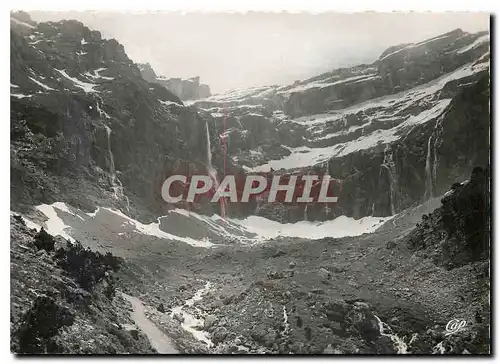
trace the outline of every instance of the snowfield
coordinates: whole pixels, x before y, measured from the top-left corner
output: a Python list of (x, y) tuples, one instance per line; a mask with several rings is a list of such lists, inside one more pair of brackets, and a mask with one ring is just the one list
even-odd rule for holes
[[(337, 238), (351, 236), (357, 236), (374, 231), (392, 217), (375, 217), (369, 216), (358, 220), (344, 216), (328, 221), (320, 222), (302, 221), (284, 224), (258, 216), (250, 216), (242, 220), (230, 218), (224, 219), (216, 214), (209, 216), (202, 215), (183, 209), (172, 210), (166, 215), (158, 218), (156, 223), (144, 224), (115, 209), (103, 207), (98, 207), (94, 213), (85, 213), (62, 202), (57, 202), (50, 205), (44, 204), (35, 207), (45, 216), (45, 220), (33, 222), (31, 218), (22, 217), (28, 227), (38, 230), (43, 227), (51, 234), (55, 236), (59, 235), (73, 242), (78, 239), (77, 235), (82, 234), (86, 235), (90, 232), (98, 232), (103, 236), (127, 236), (133, 240), (130, 234), (138, 234), (186, 244), (196, 247), (209, 248), (228, 241), (232, 244), (254, 245), (276, 237), (294, 237), (308, 239), (319, 239), (327, 237)], [(206, 235), (203, 239), (193, 235), (193, 229), (197, 225)], [(168, 220), (169, 214), (175, 218), (172, 226)], [(100, 236), (95, 237), (100, 240)]]
[(381, 225), (393, 217), (375, 217), (369, 216), (358, 220), (344, 216), (341, 216), (333, 220), (321, 222), (300, 221), (295, 223), (288, 223), (284, 224), (258, 216), (250, 216), (243, 220), (238, 220), (232, 219), (233, 222), (240, 224), (248, 230), (268, 239), (275, 238), (280, 236), (287, 237), (296, 237), (308, 239), (319, 239), (327, 237), (338, 238), (350, 236), (357, 236), (375, 231)]

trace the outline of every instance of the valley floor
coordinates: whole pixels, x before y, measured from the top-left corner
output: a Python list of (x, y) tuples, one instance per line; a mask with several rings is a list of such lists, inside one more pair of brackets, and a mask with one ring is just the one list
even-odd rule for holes
[[(91, 214), (93, 222), (88, 224), (81, 211), (60, 205), (56, 212), (61, 231), (71, 232), (71, 237), (96, 250), (113, 253), (125, 260), (117, 274), (117, 288), (132, 305), (130, 314), (137, 330), (142, 330), (158, 353), (303, 353), (376, 354), (485, 353), (481, 343), (484, 328), (477, 319), (488, 310), (488, 287), (481, 278), (485, 263), (470, 264), (450, 271), (436, 265), (423, 253), (417, 253), (409, 249), (405, 236), (423, 214), (436, 208), (437, 200), (430, 200), (427, 204), (400, 214), (388, 221), (375, 232), (353, 237), (313, 239), (280, 237), (251, 245), (215, 245), (211, 247), (195, 247), (187, 244), (137, 232), (121, 215), (108, 214), (102, 220)], [(453, 335), (445, 336), (447, 322), (455, 319), (466, 320), (466, 329)], [(41, 217), (35, 214), (30, 219)]]

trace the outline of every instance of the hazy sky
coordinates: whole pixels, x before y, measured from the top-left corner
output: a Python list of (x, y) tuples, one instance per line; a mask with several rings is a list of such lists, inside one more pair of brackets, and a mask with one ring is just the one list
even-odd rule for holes
[(212, 93), (222, 92), (232, 88), (276, 84), (287, 84), (339, 67), (372, 62), (388, 47), (402, 43), (417, 42), (457, 28), (470, 32), (489, 30), (489, 15), (485, 13), (359, 13), (348, 14), (334, 13), (313, 14), (263, 13), (232, 14), (228, 13), (191, 13), (184, 15), (174, 12), (137, 13), (101, 12), (29, 12), (36, 21), (68, 19), (77, 19), (92, 29), (99, 30), (105, 38), (115, 38), (123, 44), (129, 57), (136, 62), (149, 62), (159, 76), (190, 78), (197, 75), (211, 87)]

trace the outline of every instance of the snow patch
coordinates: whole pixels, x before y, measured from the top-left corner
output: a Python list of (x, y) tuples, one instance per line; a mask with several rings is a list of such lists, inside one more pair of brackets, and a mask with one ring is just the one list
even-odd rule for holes
[(423, 45), (439, 40), (444, 39), (450, 37), (450, 34), (447, 34), (443, 35), (435, 37), (429, 39), (415, 44), (414, 47), (422, 46)]
[(379, 77), (377, 73), (373, 74), (363, 75), (351, 77), (333, 82), (326, 83), (325, 80), (313, 82), (294, 87), (285, 91), (277, 92), (280, 94), (284, 93), (288, 94), (296, 92), (301, 92), (317, 88), (322, 88), (334, 86), (340, 84), (349, 84), (369, 80), (374, 78)]
[(64, 238), (72, 242), (76, 242), (73, 238), (64, 231), (67, 229), (71, 229), (71, 227), (64, 224), (63, 220), (59, 217), (55, 208), (65, 212), (67, 209), (66, 205), (60, 203), (56, 203), (51, 205), (44, 204), (34, 207), (43, 213), (48, 219), (44, 224), (48, 233), (54, 236), (60, 235)]
[(478, 38), (471, 44), (462, 48), (457, 51), (458, 54), (461, 54), (478, 47), (484, 43), (490, 42), (490, 36), (488, 35), (483, 35)]
[(113, 80), (114, 80), (114, 77), (109, 77), (100, 75), (100, 71), (101, 72), (108, 69), (106, 68), (99, 68), (95, 70), (94, 70), (92, 75), (91, 73), (87, 71), (84, 75), (91, 78), (97, 80), (95, 79)]
[(195, 104), (201, 102), (226, 103), (227, 102), (241, 102), (248, 98), (259, 98), (264, 97), (273, 92), (277, 88), (274, 86), (262, 86), (258, 87), (254, 87), (241, 89), (234, 89), (222, 94), (213, 95), (205, 99), (197, 100), (193, 102)]
[(37, 84), (39, 86), (46, 90), (54, 90), (54, 89), (42, 83), (34, 78), (30, 76), (29, 75), (30, 80)]
[(413, 46), (415, 45), (411, 44), (407, 46), (406, 46), (388, 54), (383, 57), (378, 60), (381, 61), (401, 52), (408, 49), (413, 48)]
[(357, 236), (375, 231), (380, 226), (387, 221), (393, 218), (392, 216), (388, 217), (378, 217), (368, 216), (358, 220), (345, 216), (341, 216), (333, 220), (321, 222), (300, 221), (295, 223), (288, 223), (284, 224), (258, 216), (249, 216), (243, 220), (229, 219), (233, 222), (241, 225), (249, 231), (269, 239), (275, 238), (280, 236), (306, 238), (307, 239), (319, 239), (327, 237), (339, 238), (349, 236)]
[(52, 206), (60, 210), (68, 213), (74, 216), (75, 214), (72, 212), (70, 210), (67, 205), (63, 202), (56, 202), (51, 205)]
[(170, 106), (174, 105), (179, 107), (183, 107), (184, 106), (176, 102), (172, 101), (168, 101), (158, 100), (161, 104), (168, 107), (169, 106)]
[(20, 94), (12, 93), (10, 95), (19, 99), (28, 98), (32, 97), (33, 95)]
[(95, 218), (100, 209), (108, 211), (121, 217), (127, 221), (131, 226), (135, 227), (135, 232), (146, 235), (153, 236), (164, 239), (184, 242), (192, 246), (199, 247), (210, 247), (214, 245), (207, 239), (198, 240), (187, 237), (182, 237), (170, 234), (160, 229), (160, 225), (159, 222), (147, 224), (143, 224), (140, 222), (131, 218), (118, 210), (103, 207), (99, 207), (94, 213), (87, 213), (88, 216)]
[(82, 89), (87, 93), (97, 93), (98, 91), (93, 88), (98, 86), (98, 85), (90, 83), (86, 83), (81, 81), (76, 78), (69, 76), (64, 70), (54, 69), (57, 71), (62, 75), (74, 83), (76, 87), (78, 87)]
[(188, 218), (193, 218), (198, 220), (204, 224), (208, 230), (222, 238), (232, 239), (244, 244), (252, 244), (262, 242), (262, 237), (255, 237), (255, 233), (248, 230), (236, 221), (229, 219), (224, 219), (216, 214), (212, 215), (211, 217), (200, 215), (194, 212), (182, 209), (169, 210), (169, 214), (176, 213), (184, 216)]

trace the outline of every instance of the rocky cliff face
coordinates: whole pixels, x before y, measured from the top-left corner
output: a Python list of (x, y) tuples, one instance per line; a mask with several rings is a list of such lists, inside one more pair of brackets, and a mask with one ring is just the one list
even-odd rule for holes
[(43, 201), (65, 200), (87, 209), (92, 209), (101, 203), (119, 207), (124, 211), (145, 216), (147, 211), (160, 211), (164, 207), (160, 195), (160, 188), (165, 171), (178, 165), (204, 165), (206, 158), (205, 122), (195, 112), (184, 106), (178, 97), (159, 85), (145, 81), (136, 65), (128, 58), (122, 45), (113, 39), (105, 41), (97, 31), (92, 31), (77, 21), (48, 22), (33, 25), (12, 20), (11, 39), (11, 166), (12, 204), (17, 208)]
[(149, 82), (153, 82), (163, 86), (176, 95), (182, 100), (193, 100), (210, 97), (211, 95), (209, 86), (205, 84), (200, 84), (200, 77), (198, 76), (187, 79), (175, 78), (167, 78), (163, 76), (157, 76), (149, 63), (144, 64), (137, 64), (140, 70), (143, 78)]
[[(390, 48), (372, 64), (340, 69), (285, 87), (272, 86), (233, 91), (193, 103), (210, 114), (218, 134), (222, 136), (225, 122), (229, 157), (235, 168), (242, 167), (248, 172), (276, 170), (307, 173), (312, 170), (327, 172), (342, 184), (338, 205), (330, 211), (319, 205), (307, 209), (308, 219), (322, 220), (341, 215), (360, 217), (369, 215), (388, 216), (445, 192), (452, 182), (466, 179), (474, 165), (485, 167), (489, 164), (489, 35), (484, 33), (471, 34), (457, 30), (414, 44), (407, 44)], [(305, 206), (286, 206), (286, 221), (303, 220)]]
[[(188, 102), (195, 107), (185, 106), (180, 99), (203, 97), (198, 78), (191, 79), (187, 89), (184, 81), (171, 81), (158, 77), (149, 65), (134, 65), (118, 42), (102, 39), (100, 34), (75, 21), (36, 24), (23, 14), (11, 17), (11, 138), (13, 203), (19, 205), (64, 198), (77, 206), (88, 208), (104, 201), (139, 214), (151, 211), (155, 214), (169, 207), (161, 199), (160, 190), (165, 174), (174, 170), (205, 171), (209, 153), (214, 167), (222, 174), (224, 167), (222, 139), (227, 147), (226, 174), (278, 171), (282, 173), (329, 173), (340, 186), (338, 204), (332, 207), (321, 205), (269, 205), (262, 201), (228, 206), (231, 216), (259, 214), (281, 221), (324, 220), (343, 215), (358, 218), (365, 216), (388, 216), (445, 192), (453, 182), (466, 179), (474, 166), (486, 167), (489, 163), (489, 35), (484, 33), (471, 34), (458, 30), (418, 43), (391, 47), (372, 64), (340, 69), (288, 86), (267, 86), (238, 90)], [(202, 213), (219, 212), (219, 205), (194, 206)], [(207, 130), (211, 148), (207, 153)]]

